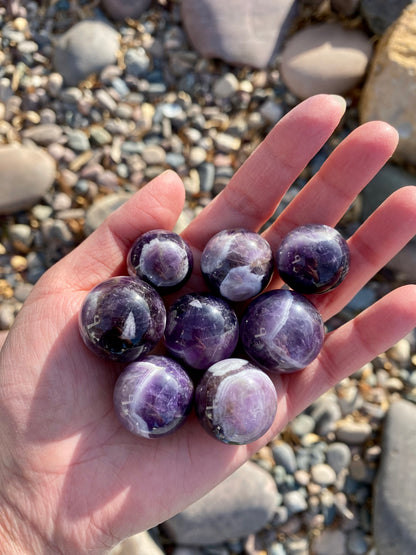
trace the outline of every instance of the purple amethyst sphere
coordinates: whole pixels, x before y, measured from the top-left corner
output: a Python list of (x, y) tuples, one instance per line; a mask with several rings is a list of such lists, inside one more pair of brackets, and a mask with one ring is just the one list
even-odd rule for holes
[(231, 301), (242, 301), (252, 298), (261, 292), (269, 282), (274, 269), (274, 262), (271, 248), (267, 241), (257, 233), (242, 229), (232, 229), (219, 232), (210, 239), (204, 248), (201, 259), (201, 272), (213, 292)]
[(136, 362), (130, 363), (119, 376), (115, 386), (113, 398), (115, 411), (123, 426), (133, 434), (147, 438), (155, 438), (169, 434), (182, 425), (191, 408), (193, 398), (194, 388), (191, 380), (179, 363), (167, 357), (149, 355)]
[(81, 336), (88, 348), (96, 354), (115, 361), (123, 361), (130, 362), (149, 352), (159, 341), (163, 336), (166, 320), (166, 310), (160, 295), (148, 284), (136, 278), (124, 276), (109, 279), (99, 284), (89, 292), (82, 305), (79, 317), (79, 325)]
[(238, 321), (234, 310), (221, 298), (206, 293), (192, 293), (181, 297), (168, 309), (165, 336), (165, 344), (170, 354), (195, 369), (204, 370), (216, 362), (232, 355), (238, 341)]
[(179, 290), (190, 277), (193, 267), (193, 256), (190, 247), (178, 234), (170, 231), (158, 229), (147, 232), (138, 237), (132, 246), (127, 257), (127, 267), (129, 275), (139, 277), (157, 289), (159, 293), (164, 294)]
[(289, 290), (274, 290), (262, 294), (252, 301), (248, 306), (240, 324), (240, 335), (243, 346), (247, 354), (255, 363), (267, 370), (288, 373), (300, 370), (312, 362), (320, 352), (324, 338), (324, 326), (321, 316), (312, 303), (300, 294)]
[(277, 397), (275, 387), (267, 374), (246, 360), (235, 358), (219, 361), (207, 369), (195, 391), (195, 403), (197, 415), (204, 429), (211, 435), (222, 442), (242, 445), (250, 443), (262, 437), (273, 423), (277, 408)]
[(310, 224), (297, 227), (287, 234), (283, 240), (277, 252), (276, 257), (277, 268), (281, 277), (293, 290), (305, 294), (326, 292), (334, 288), (342, 282), (348, 272), (350, 260), (350, 254), (347, 242), (338, 231), (328, 225)]

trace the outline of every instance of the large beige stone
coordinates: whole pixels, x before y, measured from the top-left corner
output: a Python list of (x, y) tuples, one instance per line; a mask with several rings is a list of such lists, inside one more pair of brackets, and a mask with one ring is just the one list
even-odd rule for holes
[(234, 473), (199, 500), (191, 505), (183, 511), (162, 524), (165, 533), (177, 544), (181, 545), (204, 546), (245, 537), (256, 532), (266, 526), (273, 516), (278, 503), (278, 494), (275, 482), (269, 473), (252, 461), (248, 461)]
[(6, 145), (0, 147), (0, 214), (9, 214), (30, 208), (43, 197), (54, 182), (56, 170), (56, 164), (52, 157), (45, 151), (39, 148), (16, 145)]
[(302, 99), (320, 93), (345, 94), (363, 81), (372, 52), (372, 46), (367, 36), (361, 30), (344, 28), (340, 23), (323, 23), (309, 26), (294, 34), (287, 42), (282, 52), (280, 68), (282, 79), (288, 88), (297, 96)]
[(379, 43), (364, 87), (360, 104), (360, 118), (363, 123), (372, 120), (383, 120), (395, 127), (399, 133), (400, 138), (398, 147), (395, 154), (396, 159), (416, 164), (416, 9), (416, 4), (412, 4), (404, 11), (402, 15), (388, 30)]
[(181, 15), (183, 25), (192, 45), (204, 57), (221, 59), (230, 64), (238, 66), (247, 65), (262, 69), (268, 65), (274, 53), (278, 51), (297, 12), (297, 0), (181, 0)]

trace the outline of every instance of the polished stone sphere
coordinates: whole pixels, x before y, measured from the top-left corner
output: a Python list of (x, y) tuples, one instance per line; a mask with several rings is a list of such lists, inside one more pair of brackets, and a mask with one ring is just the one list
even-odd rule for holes
[(148, 355), (138, 361), (130, 363), (120, 375), (116, 383), (113, 396), (115, 412), (124, 427), (133, 434), (147, 438), (155, 438), (167, 435), (178, 429), (184, 422), (192, 406), (194, 388), (191, 380), (179, 363), (165, 356)]
[(235, 302), (247, 300), (259, 294), (268, 284), (272, 275), (274, 267), (273, 251), (267, 241), (257, 233), (243, 229), (231, 229), (219, 232), (210, 239), (204, 248), (201, 259), (201, 271), (211, 290), (215, 293), (231, 301)]
[(165, 345), (171, 355), (194, 369), (204, 370), (219, 360), (230, 357), (238, 343), (238, 320), (234, 311), (225, 300), (210, 294), (200, 293), (193, 293), (182, 296), (168, 309), (165, 336)]
[(127, 255), (127, 268), (130, 275), (139, 277), (157, 289), (160, 294), (166, 294), (179, 290), (187, 281), (192, 273), (193, 265), (193, 256), (190, 247), (177, 233), (159, 229), (146, 232), (136, 239)]
[(166, 320), (166, 310), (160, 295), (148, 284), (136, 278), (124, 276), (109, 279), (99, 284), (89, 292), (83, 303), (79, 316), (79, 327), (82, 338), (88, 348), (96, 354), (115, 361), (133, 361), (152, 350), (162, 337), (164, 332)]
[(328, 225), (312, 224), (296, 227), (285, 236), (276, 254), (276, 264), (281, 278), (294, 290), (303, 294), (316, 293), (323, 293), (333, 289), (343, 281), (349, 269), (350, 255), (348, 244), (338, 231)]
[(241, 445), (251, 443), (264, 435), (273, 423), (277, 408), (277, 397), (275, 387), (267, 374), (246, 360), (237, 358), (230, 358), (216, 363), (207, 369), (196, 389), (195, 398), (196, 413), (203, 427), (209, 434), (222, 442)]
[(319, 353), (322, 347), (324, 338), (324, 328), (322, 317), (312, 303), (299, 293), (287, 290), (273, 290), (260, 295), (249, 304), (240, 323), (240, 336), (243, 347), (247, 354), (254, 363), (267, 370), (285, 373), (294, 372), (302, 369), (313, 361)]

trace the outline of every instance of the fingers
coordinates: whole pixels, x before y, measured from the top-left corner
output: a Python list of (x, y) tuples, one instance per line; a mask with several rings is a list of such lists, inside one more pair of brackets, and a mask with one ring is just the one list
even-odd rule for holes
[(141, 233), (153, 229), (172, 229), (177, 221), (184, 204), (184, 187), (179, 177), (173, 171), (167, 171), (160, 175), (139, 191), (127, 202), (117, 210), (92, 234), (76, 249), (58, 263), (54, 269), (54, 284), (59, 285), (59, 280), (58, 276), (61, 271), (63, 277), (62, 284), (67, 288), (70, 281), (70, 287), (86, 290), (90, 289), (99, 282), (118, 274), (125, 273), (125, 258), (133, 242)]
[(355, 129), (335, 150), (317, 173), (291, 203), (264, 235), (272, 245), (277, 247), (284, 236), (292, 229), (297, 226), (308, 223), (320, 223), (334, 226), (346, 211), (357, 195), (367, 184), (381, 168), (391, 156), (397, 146), (398, 136), (397, 131), (385, 122), (372, 121)]
[(416, 187), (407, 186), (398, 190), (389, 197), (364, 223), (348, 241), (351, 254), (350, 268), (345, 281), (332, 291), (322, 295), (314, 295), (308, 296), (321, 313), (325, 320), (331, 317), (341, 310), (364, 285), (408, 243), (416, 234)]
[(336, 128), (345, 110), (345, 104), (341, 97), (330, 95), (318, 95), (308, 99), (297, 106), (278, 123), (262, 143), (243, 165), (220, 195), (188, 226), (183, 235), (186, 240), (201, 250), (211, 236), (222, 229), (240, 227), (256, 230), (272, 215), (277, 205), (288, 188), (314, 155), (318, 152)]
[(279, 426), (284, 426), (290, 419), (303, 410), (315, 399), (337, 383), (386, 350), (412, 330), (416, 325), (416, 285), (409, 285), (397, 289), (387, 295), (349, 322), (327, 335), (321, 352), (311, 365), (297, 374), (283, 376), (276, 380), (279, 387), (285, 392), (281, 397), (282, 402), (279, 408)]

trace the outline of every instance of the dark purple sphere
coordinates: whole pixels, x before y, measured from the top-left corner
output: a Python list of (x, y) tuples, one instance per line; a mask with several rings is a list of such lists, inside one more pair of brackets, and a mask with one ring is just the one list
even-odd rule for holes
[(282, 279), (295, 291), (305, 294), (326, 292), (334, 288), (342, 282), (348, 272), (350, 260), (350, 254), (347, 242), (338, 231), (328, 225), (310, 224), (298, 227), (288, 233), (281, 243), (276, 255), (277, 268)]
[(178, 234), (170, 231), (157, 229), (147, 232), (138, 237), (132, 246), (127, 257), (127, 267), (129, 275), (139, 277), (153, 286), (163, 295), (180, 289), (190, 277), (193, 267), (193, 256), (190, 247)]
[(125, 276), (112, 278), (99, 284), (89, 292), (81, 308), (79, 319), (79, 326), (81, 335), (88, 348), (96, 354), (115, 361), (132, 361), (149, 352), (159, 341), (163, 336), (166, 320), (166, 312), (164, 304), (159, 294), (148, 284), (136, 278)]
[(167, 320), (165, 334), (165, 343), (169, 353), (193, 368), (203, 370), (220, 360), (230, 357), (238, 343), (238, 321), (234, 310), (222, 299), (209, 294), (199, 293), (183, 295), (170, 307), (167, 313)]
[(235, 358), (218, 362), (209, 368), (205, 373), (195, 392), (195, 404), (198, 417), (204, 429), (211, 435), (222, 442), (241, 445), (250, 443), (262, 437), (273, 423), (277, 408), (277, 397), (275, 387), (267, 374), (246, 360)]
[(201, 259), (201, 271), (212, 291), (231, 301), (244, 301), (257, 295), (266, 287), (270, 280), (274, 267), (274, 262), (271, 248), (267, 241), (257, 233), (242, 229), (231, 229), (222, 231), (213, 236), (204, 248)]
[(321, 316), (312, 303), (300, 294), (289, 290), (274, 290), (262, 294), (251, 302), (248, 306), (240, 324), (240, 335), (243, 346), (247, 354), (255, 363), (267, 370), (288, 373), (300, 370), (312, 362), (320, 352), (324, 338), (324, 326)]
[(113, 396), (115, 412), (125, 428), (133, 434), (147, 438), (155, 438), (169, 434), (182, 425), (191, 408), (193, 398), (194, 388), (191, 380), (179, 363), (167, 357), (149, 355), (136, 362), (130, 363), (120, 375), (116, 383)]

